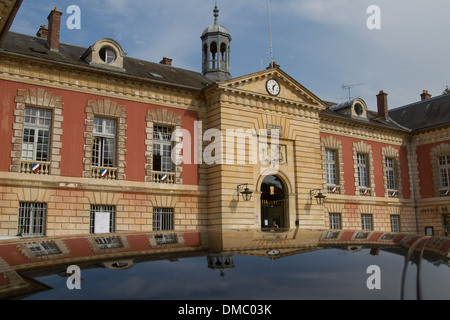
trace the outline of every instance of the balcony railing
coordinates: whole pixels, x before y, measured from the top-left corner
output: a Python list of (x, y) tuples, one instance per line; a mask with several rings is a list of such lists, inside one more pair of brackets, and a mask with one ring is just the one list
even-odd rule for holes
[(450, 195), (450, 188), (441, 188), (443, 189), (439, 189), (439, 193), (440, 197), (449, 197)]
[(399, 191), (394, 189), (388, 189), (388, 196), (392, 198), (398, 198), (399, 196)]
[(339, 194), (341, 193), (340, 188), (340, 186), (338, 185), (327, 185), (327, 190), (329, 194)]
[(100, 167), (94, 166), (92, 167), (91, 176), (92, 178), (99, 179), (113, 180), (117, 180), (117, 168), (115, 167)]
[(50, 171), (50, 162), (37, 161), (29, 160), (21, 160), (21, 163), (20, 172), (25, 173), (36, 174), (45, 175), (49, 175)]
[(153, 171), (152, 174), (152, 181), (157, 183), (170, 184), (175, 184), (175, 173), (173, 172), (165, 172)]
[(362, 196), (372, 196), (372, 192), (373, 192), (372, 188), (366, 187), (358, 187), (359, 194), (358, 192), (358, 194)]

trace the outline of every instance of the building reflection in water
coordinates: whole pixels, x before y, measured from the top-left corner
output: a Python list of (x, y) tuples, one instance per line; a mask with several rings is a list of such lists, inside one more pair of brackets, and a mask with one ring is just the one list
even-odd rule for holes
[[(404, 298), (404, 289), (411, 280), (406, 274), (414, 263), (417, 267), (417, 298), (421, 299), (421, 270), (424, 260), (438, 267), (443, 266), (445, 270), (436, 269), (436, 277), (445, 277), (437, 290), (442, 292), (443, 298), (449, 298), (449, 275), (450, 239), (445, 237), (428, 237), (399, 233), (347, 231), (303, 231), (299, 233), (265, 233), (254, 231), (230, 231), (222, 230), (216, 233), (183, 232), (136, 234), (115, 234), (50, 238), (13, 239), (0, 241), (0, 299), (10, 299), (33, 298), (36, 293), (54, 290), (52, 286), (44, 281), (39, 281), (49, 276), (58, 275), (61, 279), (72, 276), (66, 272), (69, 265), (79, 266), (84, 275), (88, 270), (117, 272), (113, 276), (134, 279), (146, 276), (146, 272), (140, 271), (150, 267), (146, 263), (156, 264), (165, 261), (178, 261), (187, 265), (183, 272), (191, 270), (202, 273), (205, 268), (218, 272), (217, 277), (225, 281), (225, 275), (233, 271), (233, 276), (244, 277), (238, 272), (248, 272), (246, 280), (257, 276), (257, 264), (263, 265), (270, 279), (274, 265), (283, 272), (302, 272), (299, 266), (314, 258), (323, 265), (332, 265), (336, 272), (349, 267), (340, 265), (340, 256), (360, 251), (369, 252), (364, 257), (365, 264), (381, 262), (380, 254), (389, 253), (395, 256), (394, 277), (401, 288), (400, 298)], [(203, 267), (188, 269), (192, 259), (201, 259)], [(170, 272), (170, 267), (165, 266), (161, 269), (151, 267), (156, 276), (163, 268)], [(161, 286), (171, 287), (172, 283), (161, 278)], [(82, 295), (87, 291), (84, 278), (82, 275)], [(270, 269), (263, 263), (264, 259), (269, 259)], [(191, 274), (187, 273), (183, 281), (189, 281)], [(320, 270), (317, 270), (316, 277), (320, 278)], [(306, 259), (308, 253), (316, 255)], [(326, 257), (331, 252), (336, 256)], [(324, 273), (323, 278), (330, 276)], [(159, 285), (153, 282), (154, 288)], [(391, 268), (385, 267), (383, 272)], [(429, 281), (428, 273), (425, 281)]]

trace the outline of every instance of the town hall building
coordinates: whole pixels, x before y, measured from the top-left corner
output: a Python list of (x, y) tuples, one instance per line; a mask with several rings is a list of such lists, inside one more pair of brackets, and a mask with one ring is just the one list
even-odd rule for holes
[(219, 9), (215, 6), (213, 23), (200, 34), (202, 68), (201, 72), (174, 67), (170, 58), (162, 57), (159, 63), (130, 58), (115, 39), (102, 38), (85, 48), (65, 43), (60, 38), (61, 12), (56, 8), (49, 13), (47, 26), (42, 26), (34, 36), (8, 32), (9, 26), (2, 26), (0, 41), (0, 129), (3, 145), (0, 155), (0, 236), (56, 236), (134, 232), (173, 231), (250, 230), (262, 233), (287, 234), (304, 230), (361, 230), (361, 238), (374, 231), (415, 233), (444, 236), (450, 233), (450, 94), (433, 97), (425, 90), (411, 105), (388, 107), (388, 94), (381, 90), (375, 94), (377, 101), (376, 111), (371, 111), (364, 100), (357, 98), (340, 104), (324, 101), (299, 83), (277, 64), (272, 62), (265, 70), (233, 79), (231, 70), (232, 38), (227, 29), (219, 23)]

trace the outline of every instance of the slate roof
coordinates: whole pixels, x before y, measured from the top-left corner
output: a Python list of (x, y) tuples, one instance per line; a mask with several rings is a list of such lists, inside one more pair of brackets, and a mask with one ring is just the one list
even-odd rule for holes
[(450, 123), (450, 94), (438, 96), (432, 98), (414, 103), (401, 107), (395, 109), (389, 110), (389, 114), (392, 119), (398, 123), (414, 131), (445, 125)]
[(0, 52), (4, 51), (9, 53), (21, 55), (54, 63), (89, 69), (93, 71), (112, 73), (121, 76), (128, 77), (151, 82), (197, 90), (200, 90), (214, 83), (201, 73), (189, 70), (147, 61), (126, 57), (124, 58), (123, 71), (106, 67), (102, 67), (91, 65), (80, 57), (89, 49), (87, 48), (64, 43), (60, 43), (59, 52), (49, 50), (46, 39), (10, 32), (9, 31), (2, 46)]

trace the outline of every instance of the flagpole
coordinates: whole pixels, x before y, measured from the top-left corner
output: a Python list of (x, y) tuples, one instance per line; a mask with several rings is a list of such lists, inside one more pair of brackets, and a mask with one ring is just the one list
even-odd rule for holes
[(269, 0), (267, 0), (268, 14), (269, 31), (270, 45), (270, 56), (271, 62), (270, 66), (273, 67), (274, 63), (273, 51), (272, 40), (271, 24), (270, 11), (270, 7)]

